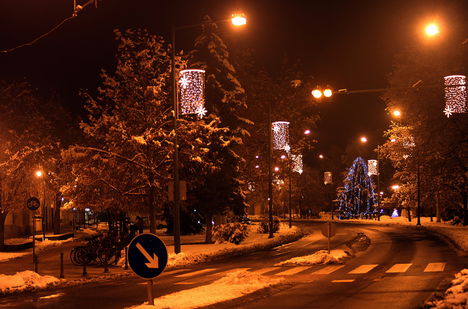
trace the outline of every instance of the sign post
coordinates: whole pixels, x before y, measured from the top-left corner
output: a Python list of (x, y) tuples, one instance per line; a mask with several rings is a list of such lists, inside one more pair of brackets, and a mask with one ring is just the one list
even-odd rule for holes
[(35, 241), (36, 231), (35, 227), (36, 221), (36, 217), (34, 211), (38, 209), (40, 205), (40, 202), (38, 198), (34, 197), (30, 197), (26, 202), (26, 205), (29, 210), (33, 211), (32, 222), (32, 256), (33, 260), (34, 270), (37, 274), (37, 267), (35, 251)]
[(128, 247), (127, 256), (128, 264), (135, 274), (147, 281), (148, 305), (154, 305), (153, 290), (153, 283), (152, 279), (162, 273), (167, 264), (168, 258), (167, 248), (163, 242), (156, 235), (149, 233), (144, 233), (135, 237), (130, 243)]
[(336, 235), (336, 225), (329, 221), (322, 225), (321, 231), (324, 236), (328, 238), (328, 254), (330, 254), (330, 238)]

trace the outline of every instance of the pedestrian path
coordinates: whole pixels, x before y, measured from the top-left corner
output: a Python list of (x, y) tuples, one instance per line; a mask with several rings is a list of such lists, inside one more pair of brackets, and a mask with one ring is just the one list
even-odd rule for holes
[[(390, 265), (368, 264), (359, 265), (351, 268), (344, 264), (321, 265), (303, 266), (271, 266), (259, 268), (237, 268), (226, 270), (227, 269), (210, 268), (194, 271), (186, 269), (179, 272), (172, 277), (183, 279), (195, 277), (199, 275), (218, 275), (233, 272), (246, 270), (258, 274), (269, 276), (282, 276), (284, 277), (302, 275), (323, 276), (329, 275), (337, 272), (348, 275), (362, 275), (374, 272), (382, 272), (385, 274), (402, 274), (407, 273), (416, 274), (442, 272), (446, 270), (446, 263), (440, 262), (434, 262), (416, 267), (411, 263), (398, 263)], [(355, 280), (350, 278), (343, 280), (334, 280), (331, 282), (352, 282)]]

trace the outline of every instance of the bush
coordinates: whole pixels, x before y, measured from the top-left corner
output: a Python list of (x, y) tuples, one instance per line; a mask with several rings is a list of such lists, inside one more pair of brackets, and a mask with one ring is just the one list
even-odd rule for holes
[(238, 222), (230, 223), (215, 226), (213, 229), (213, 238), (218, 242), (222, 242), (227, 241), (236, 244), (240, 244), (248, 235), (248, 225)]
[(353, 252), (365, 251), (370, 246), (371, 242), (370, 238), (366, 235), (364, 233), (358, 232), (356, 237), (355, 237), (351, 240), (345, 243)]
[[(269, 233), (269, 217), (264, 217), (260, 223), (258, 231), (260, 233)], [(273, 219), (273, 233), (277, 232), (279, 231), (280, 221), (278, 217), (274, 216)]]

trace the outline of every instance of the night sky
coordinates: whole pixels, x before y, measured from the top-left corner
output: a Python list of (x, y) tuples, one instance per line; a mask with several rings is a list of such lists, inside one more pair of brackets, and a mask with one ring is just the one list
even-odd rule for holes
[[(386, 76), (391, 72), (394, 55), (407, 46), (422, 41), (420, 29), (427, 20), (438, 19), (449, 33), (468, 32), (465, 28), (468, 10), (468, 0), (433, 1), (429, 0), (331, 0), (325, 1), (269, 0), (232, 1), (214, 0), (164, 1), (152, 0), (101, 0), (97, 8), (89, 6), (75, 18), (32, 46), (19, 49), (9, 53), (0, 53), (0, 78), (26, 78), (43, 91), (54, 91), (60, 94), (72, 112), (79, 114), (81, 110), (81, 102), (77, 94), (79, 89), (95, 89), (99, 79), (98, 74), (101, 68), (112, 70), (116, 45), (112, 31), (116, 28), (144, 27), (167, 38), (172, 24), (183, 25), (199, 23), (203, 15), (208, 14), (215, 20), (229, 18), (231, 13), (236, 10), (245, 12), (248, 18), (248, 27), (235, 33), (226, 31), (226, 35), (237, 44), (255, 49), (259, 57), (259, 62), (273, 71), (277, 69), (284, 55), (303, 64), (303, 71), (316, 79), (337, 89), (342, 88), (354, 89), (385, 88)], [(331, 102), (323, 102), (318, 134), (320, 148), (326, 151), (334, 144), (344, 149), (347, 143), (354, 142), (360, 134), (367, 134), (375, 146), (389, 122), (389, 118), (384, 111), (385, 105), (379, 98), (379, 94), (358, 94), (343, 96), (335, 96)], [(31, 40), (46, 32), (72, 14), (73, 0), (1, 0), (0, 5), (0, 50), (8, 49)], [(179, 48), (189, 50), (197, 32), (192, 30), (178, 34), (177, 43)]]

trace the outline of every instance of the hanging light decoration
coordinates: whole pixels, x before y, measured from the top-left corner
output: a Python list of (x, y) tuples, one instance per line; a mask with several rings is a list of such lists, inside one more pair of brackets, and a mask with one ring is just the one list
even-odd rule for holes
[(378, 168), (379, 170), (378, 161), (376, 160), (368, 160), (368, 174), (369, 176), (374, 175), (378, 175), (379, 173)]
[(332, 184), (332, 172), (326, 171), (328, 172), (324, 172), (324, 183), (325, 185), (330, 184)]
[(182, 115), (189, 114), (197, 114), (201, 118), (206, 115), (207, 112), (204, 106), (204, 81), (205, 71), (198, 69), (189, 69), (180, 71), (179, 85), (180, 93), (180, 112)]
[(301, 154), (297, 155), (291, 154), (292, 167), (292, 171), (297, 173), (302, 174), (303, 172), (303, 157)]
[(287, 152), (291, 151), (290, 150), (289, 141), (289, 122), (283, 121), (278, 121), (272, 123), (273, 148), (276, 150), (284, 150)]
[(445, 93), (445, 106), (444, 113), (448, 118), (454, 113), (463, 113), (467, 112), (467, 107), (466, 103), (467, 99), (466, 76), (462, 75), (451, 75), (444, 77)]

